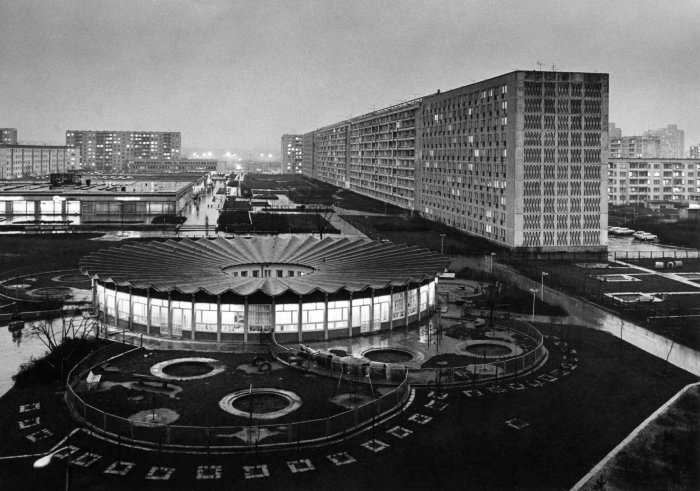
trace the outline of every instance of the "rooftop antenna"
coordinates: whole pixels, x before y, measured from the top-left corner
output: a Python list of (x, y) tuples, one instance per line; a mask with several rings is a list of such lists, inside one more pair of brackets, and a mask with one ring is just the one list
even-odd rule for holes
[(544, 64), (545, 63), (543, 63), (539, 61), (536, 62), (536, 63), (538, 66), (540, 71), (541, 71)]
[(555, 64), (553, 62), (551, 69), (552, 71), (556, 71), (557, 68)]

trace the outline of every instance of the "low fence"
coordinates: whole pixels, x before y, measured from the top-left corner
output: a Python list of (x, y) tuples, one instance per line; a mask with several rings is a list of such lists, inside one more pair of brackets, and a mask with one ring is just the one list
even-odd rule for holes
[(74, 394), (74, 389), (80, 380), (84, 379), (89, 372), (96, 367), (105, 363), (110, 359), (114, 359), (123, 355), (139, 349), (132, 346), (116, 343), (111, 343), (106, 346), (88, 355), (75, 366), (69, 373), (67, 379), (67, 388), (66, 395), (68, 398), (70, 394)]
[(491, 361), (479, 364), (473, 364), (457, 367), (422, 368), (417, 371), (409, 371), (409, 380), (412, 384), (421, 385), (432, 385), (474, 383), (478, 383), (488, 380), (497, 380), (501, 378), (524, 376), (534, 371), (548, 354), (544, 344), (544, 339), (541, 333), (529, 323), (513, 319), (509, 322), (517, 325), (517, 329), (511, 326), (499, 326), (526, 336), (534, 341), (536, 345), (532, 350), (516, 357), (510, 357), (504, 360)]
[[(328, 352), (307, 349), (302, 351), (278, 344), (275, 339), (270, 347), (272, 355), (277, 359), (286, 363), (291, 366), (307, 371), (313, 371), (325, 376), (336, 377), (349, 381), (375, 384), (380, 385), (397, 385), (406, 380), (409, 370), (401, 363), (363, 362), (358, 358), (349, 361), (341, 357)], [(356, 359), (357, 363), (350, 363)]]
[(430, 385), (476, 383), (527, 374), (534, 371), (547, 356), (543, 335), (529, 323), (515, 319), (510, 319), (510, 326), (498, 326), (530, 338), (535, 344), (534, 348), (525, 353), (515, 357), (456, 367), (448, 367), (408, 369), (403, 364), (371, 362), (360, 365), (343, 365), (343, 359), (321, 351), (308, 351), (293, 349), (274, 342), (271, 347), (273, 356), (290, 364), (306, 370), (316, 370), (323, 374), (334, 376), (342, 373), (343, 378), (359, 382), (378, 384), (397, 384), (407, 378), (412, 385)]
[(613, 261), (621, 260), (619, 261), (646, 259), (655, 259), (659, 258), (670, 259), (696, 259), (700, 257), (700, 251), (696, 249), (692, 250), (685, 250), (668, 249), (664, 250), (634, 251), (613, 251), (609, 253), (609, 258)]
[(344, 439), (358, 429), (372, 425), (378, 420), (402, 407), (410, 395), (410, 388), (407, 377), (392, 391), (356, 408), (325, 418), (289, 423), (259, 424), (254, 418), (246, 425), (224, 426), (187, 426), (136, 422), (109, 413), (86, 403), (74, 389), (83, 380), (90, 370), (112, 358), (94, 353), (83, 360), (69, 374), (66, 401), (74, 416), (83, 423), (98, 431), (141, 444), (173, 450), (177, 449), (235, 451), (295, 446), (311, 443), (316, 444)]

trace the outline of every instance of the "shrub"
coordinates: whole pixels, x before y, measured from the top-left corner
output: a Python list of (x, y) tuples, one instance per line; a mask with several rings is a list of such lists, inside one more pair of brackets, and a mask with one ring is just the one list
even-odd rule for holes
[(186, 221), (186, 217), (175, 215), (158, 215), (153, 218), (151, 222), (153, 224), (181, 224)]
[[(98, 347), (98, 341), (91, 339), (79, 339), (67, 338), (63, 342), (56, 350), (46, 353), (42, 358), (36, 358), (32, 357), (29, 361), (21, 364), (17, 373), (11, 377), (16, 386), (20, 388), (36, 384), (44, 384), (59, 381), (66, 376), (70, 369), (87, 355)], [(71, 357), (62, 364), (60, 350), (69, 351), (75, 349)]]

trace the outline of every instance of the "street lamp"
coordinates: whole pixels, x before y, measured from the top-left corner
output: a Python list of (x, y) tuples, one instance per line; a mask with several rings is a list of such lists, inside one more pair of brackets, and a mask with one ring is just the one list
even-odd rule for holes
[(441, 254), (444, 254), (444, 239), (446, 235), (447, 234), (440, 234), (441, 240)]
[(539, 289), (535, 288), (530, 288), (529, 291), (533, 294), (532, 311), (531, 321), (534, 322), (535, 316), (535, 307), (536, 295), (539, 291)]
[(38, 469), (44, 468), (50, 464), (53, 457), (58, 453), (67, 449), (69, 450), (67, 458), (65, 478), (65, 491), (69, 491), (71, 486), (71, 458), (74, 451), (74, 447), (68, 446), (64, 446), (36, 460), (33, 464), (33, 468)]
[(544, 277), (548, 275), (548, 273), (546, 272), (541, 272), (541, 299), (544, 303), (544, 285), (543, 283)]
[(494, 257), (496, 254), (497, 253), (493, 252), (488, 256), (490, 267), (490, 275), (493, 275), (493, 263)]

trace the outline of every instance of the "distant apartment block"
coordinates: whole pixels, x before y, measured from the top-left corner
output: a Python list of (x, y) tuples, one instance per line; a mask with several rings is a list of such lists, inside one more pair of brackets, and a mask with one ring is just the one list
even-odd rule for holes
[(609, 154), (610, 158), (620, 158), (624, 159), (635, 158), (660, 158), (661, 144), (659, 137), (641, 136), (625, 136), (627, 137), (610, 138), (610, 145)]
[(620, 128), (616, 128), (614, 123), (609, 123), (609, 140), (610, 144), (609, 153), (610, 158), (630, 159), (639, 158), (655, 159), (674, 158), (679, 159), (684, 157), (684, 131), (678, 129), (677, 125), (669, 125), (665, 128), (645, 131), (643, 135), (627, 136), (622, 136)]
[(609, 159), (608, 182), (609, 203), (613, 205), (632, 204), (638, 204), (650, 201), (667, 201), (681, 203), (700, 203), (700, 159)]
[(608, 127), (609, 139), (611, 140), (615, 139), (622, 138), (622, 130), (621, 128), (617, 128), (615, 124), (616, 123), (610, 123), (609, 122)]
[(690, 146), (689, 153), (690, 158), (693, 159), (700, 159), (700, 144), (694, 146)]
[(303, 153), (304, 139), (303, 135), (284, 134), (281, 139), (281, 164), (283, 173), (302, 173), (303, 161)]
[(80, 150), (82, 168), (87, 171), (108, 172), (126, 172), (128, 162), (138, 160), (176, 159), (180, 157), (181, 145), (181, 132), (122, 131), (67, 130), (66, 135), (66, 145)]
[(310, 132), (303, 135), (302, 160), (302, 174), (309, 176), (315, 176), (314, 158), (315, 152), (315, 132)]
[(323, 127), (303, 135), (303, 173), (312, 177), (417, 212), (423, 216), (507, 247), (547, 251), (601, 251), (607, 248), (608, 74), (528, 71), (517, 71), (446, 92), (440, 92)]
[[(220, 163), (215, 159), (190, 159), (178, 158), (176, 159), (160, 159), (136, 160), (128, 162), (126, 171), (130, 173), (141, 173), (158, 174), (173, 173), (177, 174), (188, 173), (198, 173), (203, 174), (217, 171)], [(223, 169), (223, 162), (220, 167)]]
[(63, 146), (25, 145), (11, 144), (13, 145), (0, 145), (0, 179), (14, 179), (30, 177), (46, 176), (51, 173), (62, 173), (79, 168), (79, 150)]
[(17, 145), (17, 130), (14, 128), (0, 128), (0, 144), (5, 145)]
[(671, 124), (663, 128), (655, 130), (649, 130), (644, 132), (645, 137), (659, 138), (660, 144), (659, 152), (657, 157), (662, 158), (681, 159), (685, 157), (684, 151), (685, 139), (683, 130), (678, 129), (677, 125)]

